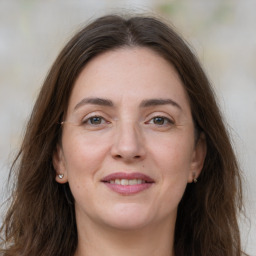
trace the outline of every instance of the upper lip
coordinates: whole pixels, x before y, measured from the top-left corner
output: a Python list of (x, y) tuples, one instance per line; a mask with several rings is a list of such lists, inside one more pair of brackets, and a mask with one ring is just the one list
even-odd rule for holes
[(145, 181), (149, 183), (154, 183), (154, 180), (150, 177), (147, 175), (137, 172), (130, 173), (120, 172), (115, 172), (117, 173), (113, 173), (109, 175), (108, 175), (101, 179), (102, 182), (108, 182), (112, 180), (119, 179), (129, 179), (127, 180), (134, 179), (140, 179)]

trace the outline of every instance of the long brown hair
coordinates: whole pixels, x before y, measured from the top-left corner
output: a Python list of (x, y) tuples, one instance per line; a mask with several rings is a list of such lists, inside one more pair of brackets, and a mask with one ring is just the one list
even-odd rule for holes
[(88, 61), (101, 53), (122, 47), (148, 47), (169, 61), (176, 69), (181, 79), (189, 97), (192, 113), (197, 129), (205, 134), (207, 146), (207, 153), (204, 166), (197, 184), (188, 184), (184, 195), (179, 205), (176, 224), (174, 248), (176, 256), (242, 256), (237, 216), (242, 207), (242, 200), (241, 179), (237, 162), (225, 127), (210, 84), (197, 59), (184, 41), (171, 27), (155, 18), (141, 16), (126, 18), (115, 15), (102, 17), (91, 23), (75, 35), (68, 43), (61, 52), (54, 63), (45, 81), (36, 102), (26, 130), (25, 136), (19, 153), (12, 167), (12, 172), (17, 171), (17, 182), (12, 197), (12, 202), (1, 229), (3, 239), (1, 255), (47, 256), (70, 256), (74, 254), (77, 244), (77, 234), (74, 207), (74, 200), (67, 184), (62, 185), (55, 182), (55, 172), (52, 162), (52, 156), (62, 132), (59, 123), (66, 110), (73, 85), (77, 77)]

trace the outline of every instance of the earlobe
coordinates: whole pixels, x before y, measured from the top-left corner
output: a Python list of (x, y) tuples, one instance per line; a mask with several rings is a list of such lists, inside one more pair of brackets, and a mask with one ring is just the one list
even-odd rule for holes
[(58, 145), (57, 144), (56, 149), (53, 154), (52, 159), (53, 164), (56, 174), (56, 178), (55, 178), (57, 182), (62, 184), (68, 182), (67, 174), (65, 164), (62, 147)]
[(193, 182), (196, 183), (199, 176), (203, 168), (204, 162), (206, 155), (207, 151), (207, 147), (206, 143), (205, 134), (203, 133), (201, 133), (195, 147), (192, 160), (191, 165), (190, 173), (188, 182), (191, 183)]

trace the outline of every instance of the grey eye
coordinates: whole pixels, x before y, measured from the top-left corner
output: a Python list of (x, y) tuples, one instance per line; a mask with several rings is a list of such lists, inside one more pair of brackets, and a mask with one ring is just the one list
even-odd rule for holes
[(163, 117), (154, 117), (152, 120), (154, 124), (159, 125), (163, 125), (167, 122), (169, 121), (165, 118)]
[(93, 125), (97, 125), (102, 124), (102, 123), (104, 120), (102, 117), (98, 116), (93, 116), (95, 117), (91, 117), (86, 121), (89, 123)]

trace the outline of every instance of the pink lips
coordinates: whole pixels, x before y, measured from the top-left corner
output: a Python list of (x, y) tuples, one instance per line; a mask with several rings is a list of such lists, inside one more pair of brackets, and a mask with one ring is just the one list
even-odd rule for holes
[[(123, 173), (119, 172), (117, 173), (113, 173), (105, 177), (100, 181), (104, 183), (104, 184), (112, 190), (120, 194), (125, 195), (132, 195), (138, 193), (147, 189), (153, 185), (154, 184), (154, 180), (148, 176), (141, 173)], [(124, 185), (113, 183), (113, 181), (118, 181), (119, 179), (120, 183), (130, 181), (135, 181), (135, 184), (131, 185)]]

